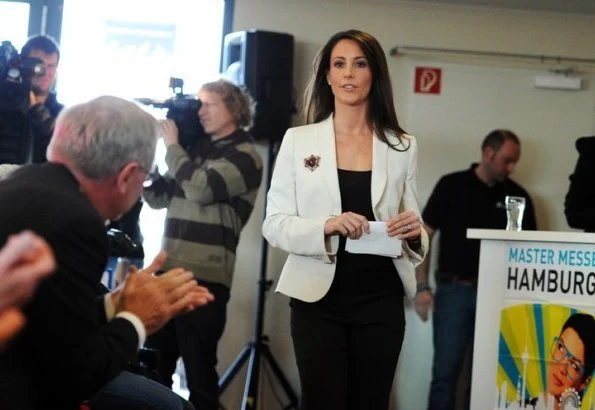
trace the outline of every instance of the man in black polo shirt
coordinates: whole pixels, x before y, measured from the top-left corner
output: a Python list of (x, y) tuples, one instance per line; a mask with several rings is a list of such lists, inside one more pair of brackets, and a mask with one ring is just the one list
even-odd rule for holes
[[(434, 304), (433, 324), (434, 358), (428, 408), (432, 410), (454, 409), (456, 388), (466, 352), (473, 342), (476, 305), (476, 289), (479, 259), (479, 240), (466, 239), (466, 230), (470, 228), (493, 229), (504, 229), (506, 225), (505, 195), (526, 197), (526, 205), (523, 221), (523, 230), (536, 230), (536, 222), (533, 204), (527, 191), (507, 177), (513, 172), (520, 157), (520, 141), (515, 134), (507, 130), (495, 130), (486, 136), (482, 144), (482, 155), (480, 164), (472, 164), (470, 169), (449, 174), (440, 179), (431, 194), (422, 215), (430, 240), (436, 231), (440, 231), (438, 267), (436, 275), (437, 288), (435, 299), (428, 284), (429, 257), (417, 270), (418, 290), (415, 300), (416, 310), (423, 321), (427, 320), (429, 308)], [(466, 399), (468, 409), (469, 387)]]

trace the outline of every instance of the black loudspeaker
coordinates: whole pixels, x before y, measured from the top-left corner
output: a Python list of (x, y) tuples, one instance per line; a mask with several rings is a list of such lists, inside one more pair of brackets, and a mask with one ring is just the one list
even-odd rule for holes
[(294, 111), (293, 91), (293, 67), (294, 37), (288, 34), (256, 30), (251, 30), (231, 33), (225, 36), (221, 68), (226, 77), (236, 84), (245, 86), (256, 102), (256, 112), (254, 122), (254, 127), (249, 131), (256, 139), (274, 141), (281, 140), (291, 123), (291, 117)]

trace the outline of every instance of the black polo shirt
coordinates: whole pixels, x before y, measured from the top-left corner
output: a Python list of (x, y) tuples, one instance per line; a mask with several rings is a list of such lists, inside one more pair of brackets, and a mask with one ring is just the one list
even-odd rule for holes
[(438, 272), (458, 275), (462, 279), (477, 277), (479, 260), (479, 240), (465, 238), (467, 228), (488, 229), (505, 229), (506, 223), (505, 196), (521, 196), (526, 198), (526, 205), (522, 224), (523, 230), (537, 230), (533, 204), (527, 191), (513, 181), (509, 179), (490, 187), (477, 177), (474, 171), (478, 164), (472, 164), (468, 170), (456, 172), (443, 176), (438, 182), (429, 198), (422, 215), (423, 221), (433, 229), (440, 231), (439, 246)]

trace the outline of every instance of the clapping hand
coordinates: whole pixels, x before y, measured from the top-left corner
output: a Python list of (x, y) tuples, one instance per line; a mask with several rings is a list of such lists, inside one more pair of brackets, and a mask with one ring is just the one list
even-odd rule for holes
[(146, 269), (140, 270), (132, 267), (126, 279), (125, 283), (112, 293), (117, 311), (127, 311), (136, 315), (143, 323), (148, 334), (153, 334), (166, 324), (170, 319), (180, 314), (185, 313), (214, 300), (214, 296), (204, 287), (198, 284), (192, 273), (181, 268), (173, 269), (159, 276), (155, 276), (167, 258), (165, 252), (161, 252)]
[(56, 264), (52, 250), (45, 240), (29, 231), (25, 231), (10, 237), (5, 245), (0, 251), (0, 351), (4, 347), (5, 343), (25, 325), (25, 318), (19, 307), (30, 299), (39, 281), (51, 274), (55, 270)]

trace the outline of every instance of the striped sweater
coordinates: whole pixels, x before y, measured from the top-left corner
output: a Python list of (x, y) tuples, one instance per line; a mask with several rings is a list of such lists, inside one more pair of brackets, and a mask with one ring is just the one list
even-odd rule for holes
[(214, 142), (202, 140), (187, 153), (180, 145), (174, 144), (168, 146), (165, 159), (169, 170), (165, 176), (155, 175), (151, 184), (146, 184), (142, 197), (152, 209), (167, 208), (163, 242), (168, 258), (163, 269), (182, 267), (191, 271), (199, 279), (231, 287), (235, 260), (236, 249), (240, 234), (252, 211), (262, 177), (262, 160), (256, 149), (252, 138), (246, 131), (238, 130), (229, 136)]

